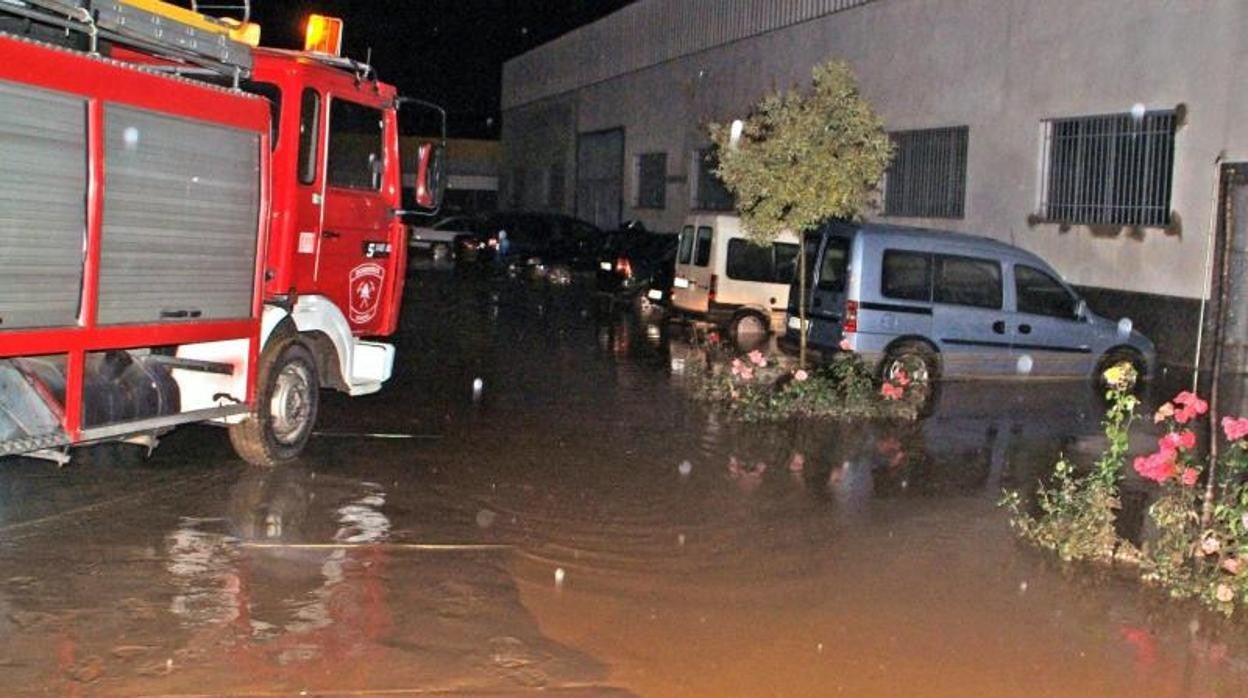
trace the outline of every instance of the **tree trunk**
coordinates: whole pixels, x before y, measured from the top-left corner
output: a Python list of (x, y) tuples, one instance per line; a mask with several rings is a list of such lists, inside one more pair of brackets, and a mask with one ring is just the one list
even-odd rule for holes
[(799, 319), (799, 368), (805, 369), (807, 357), (807, 334), (808, 330), (807, 311), (807, 276), (806, 271), (807, 263), (806, 254), (805, 233), (799, 237), (799, 297), (798, 301)]

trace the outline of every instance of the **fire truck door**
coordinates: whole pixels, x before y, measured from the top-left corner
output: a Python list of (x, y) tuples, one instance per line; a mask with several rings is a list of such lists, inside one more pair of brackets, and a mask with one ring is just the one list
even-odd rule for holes
[(392, 249), (391, 230), (392, 210), (383, 193), (385, 159), (383, 110), (334, 97), (329, 100), (328, 140), (319, 250), (316, 271), (317, 287), (340, 307), (356, 335), (375, 335), (384, 333), (390, 308), (393, 279), (392, 259), (402, 251)]

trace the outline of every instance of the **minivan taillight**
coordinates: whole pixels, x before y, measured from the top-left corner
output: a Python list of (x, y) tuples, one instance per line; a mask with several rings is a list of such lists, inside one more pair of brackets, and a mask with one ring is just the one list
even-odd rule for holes
[(616, 259), (615, 266), (616, 273), (625, 278), (632, 278), (633, 274), (629, 258), (622, 256)]
[(714, 274), (711, 274), (707, 297), (709, 302), (712, 303), (716, 300), (718, 280), (718, 276)]
[(855, 300), (847, 300), (845, 308), (845, 312), (842, 327), (842, 333), (856, 332), (857, 330), (859, 303)]

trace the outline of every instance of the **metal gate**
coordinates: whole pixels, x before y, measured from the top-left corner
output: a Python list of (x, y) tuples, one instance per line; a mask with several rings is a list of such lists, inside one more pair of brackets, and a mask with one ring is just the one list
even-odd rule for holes
[(1211, 365), (1222, 414), (1240, 414), (1248, 407), (1248, 163), (1231, 163), (1222, 165), (1220, 174), (1216, 241), (1211, 292), (1210, 322), (1205, 325), (1210, 333)]
[(577, 164), (576, 217), (593, 223), (603, 230), (618, 229), (621, 220), (623, 200), (624, 146), (624, 129), (614, 129), (606, 131), (582, 134), (578, 137)]

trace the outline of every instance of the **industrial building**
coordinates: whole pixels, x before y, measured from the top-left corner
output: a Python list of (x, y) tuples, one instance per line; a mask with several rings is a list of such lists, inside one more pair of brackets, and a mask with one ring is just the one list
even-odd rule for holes
[[(1233, 230), (1243, 162), (1248, 160), (1248, 92), (1239, 89), (1248, 51), (1248, 3), (1238, 0), (643, 0), (512, 60), (504, 67), (500, 207), (566, 211), (609, 228), (626, 219), (640, 219), (652, 230), (676, 230), (689, 210), (730, 210), (733, 201), (714, 176), (706, 124), (740, 118), (767, 93), (808, 84), (812, 66), (829, 59), (848, 61), (898, 147), (871, 216), (893, 222), (983, 234), (1011, 242), (1042, 255), (1085, 293), (1094, 309), (1130, 317), (1157, 342), (1164, 362), (1189, 366), (1195, 359), (1204, 298), (1216, 297), (1221, 231)], [(1227, 344), (1235, 351), (1246, 331), (1232, 312)], [(1229, 268), (1243, 267), (1236, 252)]]

